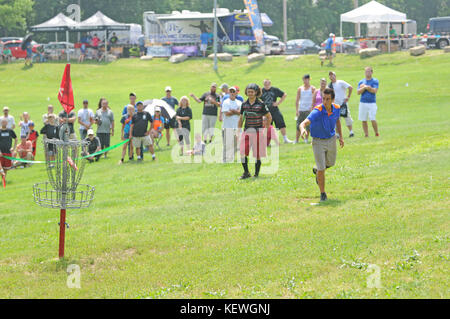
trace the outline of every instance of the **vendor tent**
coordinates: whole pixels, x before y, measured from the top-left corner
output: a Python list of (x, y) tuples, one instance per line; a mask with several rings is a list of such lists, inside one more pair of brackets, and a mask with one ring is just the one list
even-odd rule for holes
[(106, 15), (99, 11), (89, 18), (79, 23), (76, 30), (83, 31), (92, 31), (101, 30), (106, 31), (105, 44), (105, 54), (107, 51), (107, 47), (108, 31), (130, 30), (130, 25), (117, 22), (106, 16)]
[(407, 20), (406, 14), (392, 9), (381, 4), (376, 1), (372, 1), (347, 13), (341, 14), (340, 32), (342, 37), (342, 22), (359, 23), (378, 23), (382, 22), (387, 23), (388, 44), (390, 52), (389, 22), (406, 22)]
[(33, 32), (52, 32), (67, 31), (76, 27), (78, 23), (61, 13), (58, 14), (58, 15), (51, 19), (41, 24), (30, 27), (30, 31)]
[[(69, 32), (77, 27), (78, 23), (61, 13), (58, 14), (58, 15), (51, 19), (41, 24), (30, 27), (30, 32), (55, 32), (56, 36), (56, 41), (58, 41), (57, 32), (66, 31), (66, 43), (70, 42), (69, 41)], [(67, 50), (67, 57), (68, 61), (71, 60)]]

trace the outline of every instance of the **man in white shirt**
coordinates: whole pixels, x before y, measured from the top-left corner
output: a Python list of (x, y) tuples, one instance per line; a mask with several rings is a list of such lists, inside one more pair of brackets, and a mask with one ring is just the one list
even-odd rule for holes
[(234, 162), (235, 156), (237, 149), (237, 134), (238, 124), (242, 102), (236, 99), (237, 95), (237, 91), (236, 87), (229, 87), (229, 98), (224, 101), (222, 105), (221, 110), (223, 121), (222, 131), (223, 141), (223, 162), (226, 163)]
[(52, 115), (57, 119), (59, 117), (55, 114), (54, 113), (54, 109), (53, 105), (48, 105), (48, 111), (47, 113), (43, 115), (43, 118), (42, 116), (44, 126), (48, 124), (49, 124), (48, 118), (51, 114)]
[(85, 139), (87, 135), (87, 131), (91, 129), (93, 124), (94, 124), (94, 114), (92, 110), (88, 108), (88, 104), (89, 104), (88, 100), (84, 100), (83, 103), (83, 107), (78, 113), (78, 123), (80, 124), (80, 128), (79, 128), (81, 140)]
[(2, 117), (0, 117), (0, 124), (2, 120), (5, 119), (7, 120), (7, 125), (6, 129), (13, 130), (15, 129), (15, 120), (13, 116), (9, 115), (9, 109), (6, 105), (3, 109), (3, 112), (4, 116)]
[[(329, 77), (331, 81), (329, 87), (333, 89), (335, 93), (335, 103), (340, 106), (341, 113), (341, 117), (344, 117), (345, 121), (350, 133), (349, 137), (351, 138), (355, 136), (352, 128), (353, 122), (350, 112), (350, 110), (347, 104), (352, 95), (353, 87), (345, 81), (341, 80), (337, 80), (335, 72), (331, 71), (329, 73)], [(348, 96), (346, 94), (348, 90)], [(346, 114), (344, 113), (346, 109)]]

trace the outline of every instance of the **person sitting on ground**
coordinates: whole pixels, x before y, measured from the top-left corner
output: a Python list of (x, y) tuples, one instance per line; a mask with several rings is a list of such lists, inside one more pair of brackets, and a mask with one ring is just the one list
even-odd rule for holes
[[(33, 161), (34, 157), (33, 156), (33, 149), (32, 142), (27, 140), (27, 136), (21, 136), (21, 143), (17, 145), (16, 149), (16, 153), (19, 158), (23, 160), (29, 161)], [(27, 167), (31, 166), (31, 163), (23, 163), (19, 161), (16, 161), (15, 166), (21, 167)]]
[(6, 60), (8, 64), (11, 63), (12, 59), (12, 52), (10, 48), (5, 47), (4, 46), (3, 55)]
[(33, 150), (33, 158), (35, 158), (36, 154), (37, 141), (39, 136), (39, 134), (38, 132), (34, 130), (35, 124), (34, 126), (34, 122), (30, 121), (29, 124), (29, 129), (30, 131), (28, 135), (27, 140), (32, 142)]
[[(94, 135), (94, 131), (90, 128), (87, 133), (87, 138), (83, 141), (89, 142), (89, 144), (88, 145), (83, 147), (82, 157), (83, 156), (84, 157), (101, 151), (101, 146), (100, 139)], [(94, 160), (98, 162), (101, 156), (101, 154), (93, 156), (87, 158), (87, 159), (90, 163), (94, 162)]]
[(153, 122), (152, 124), (151, 137), (154, 140), (159, 138), (162, 137), (162, 134), (166, 120), (161, 114), (161, 108), (157, 106), (156, 108), (155, 106), (155, 114), (152, 118)]
[(133, 147), (130, 134), (131, 123), (135, 112), (135, 106), (131, 104), (130, 103), (127, 107), (127, 114), (122, 116), (121, 121), (122, 125), (121, 136), (122, 141), (124, 141), (128, 139), (129, 141), (123, 145), (122, 156), (121, 161), (120, 159), (119, 165), (124, 163), (124, 159), (128, 148), (129, 158), (129, 160), (132, 161), (134, 156), (133, 153)]
[[(17, 142), (17, 136), (13, 130), (7, 128), (8, 123), (7, 119), (3, 118), (0, 123), (1, 124), (0, 131), (0, 174), (4, 179), (6, 176), (6, 171), (12, 168), (12, 164), (11, 160), (3, 156), (15, 157), (14, 149), (16, 148)], [(12, 140), (14, 140), (14, 147), (12, 147)]]
[(193, 149), (186, 152), (187, 155), (198, 156), (203, 156), (205, 153), (206, 148), (206, 144), (202, 141), (202, 137), (201, 134), (197, 133), (195, 136), (195, 143)]
[[(44, 141), (48, 139), (50, 140), (53, 139), (59, 139), (59, 128), (57, 124), (56, 123), (56, 117), (54, 114), (50, 114), (47, 119), (47, 124), (42, 128), (40, 132), (43, 136), (44, 137)], [(55, 159), (55, 146), (52, 144), (47, 144), (46, 152), (47, 152), (46, 156), (47, 160), (54, 161)]]

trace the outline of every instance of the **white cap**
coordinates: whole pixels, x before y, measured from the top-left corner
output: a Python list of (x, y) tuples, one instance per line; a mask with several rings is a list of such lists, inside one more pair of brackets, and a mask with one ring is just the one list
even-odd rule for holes
[(333, 33), (329, 33), (331, 34), (328, 36), (333, 37), (334, 37), (334, 34)]
[(168, 91), (172, 91), (172, 88), (169, 86), (168, 85), (165, 89), (166, 93)]
[(94, 135), (94, 131), (91, 129), (90, 128), (87, 132), (87, 135)]
[(157, 106), (155, 108), (155, 112), (161, 112), (161, 107)]

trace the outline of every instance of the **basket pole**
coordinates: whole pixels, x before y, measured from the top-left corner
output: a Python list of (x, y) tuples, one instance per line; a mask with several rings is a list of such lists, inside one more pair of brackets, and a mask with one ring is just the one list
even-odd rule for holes
[(66, 215), (66, 209), (61, 209), (60, 212), (60, 226), (59, 245), (59, 257), (61, 260), (64, 256), (65, 236)]

